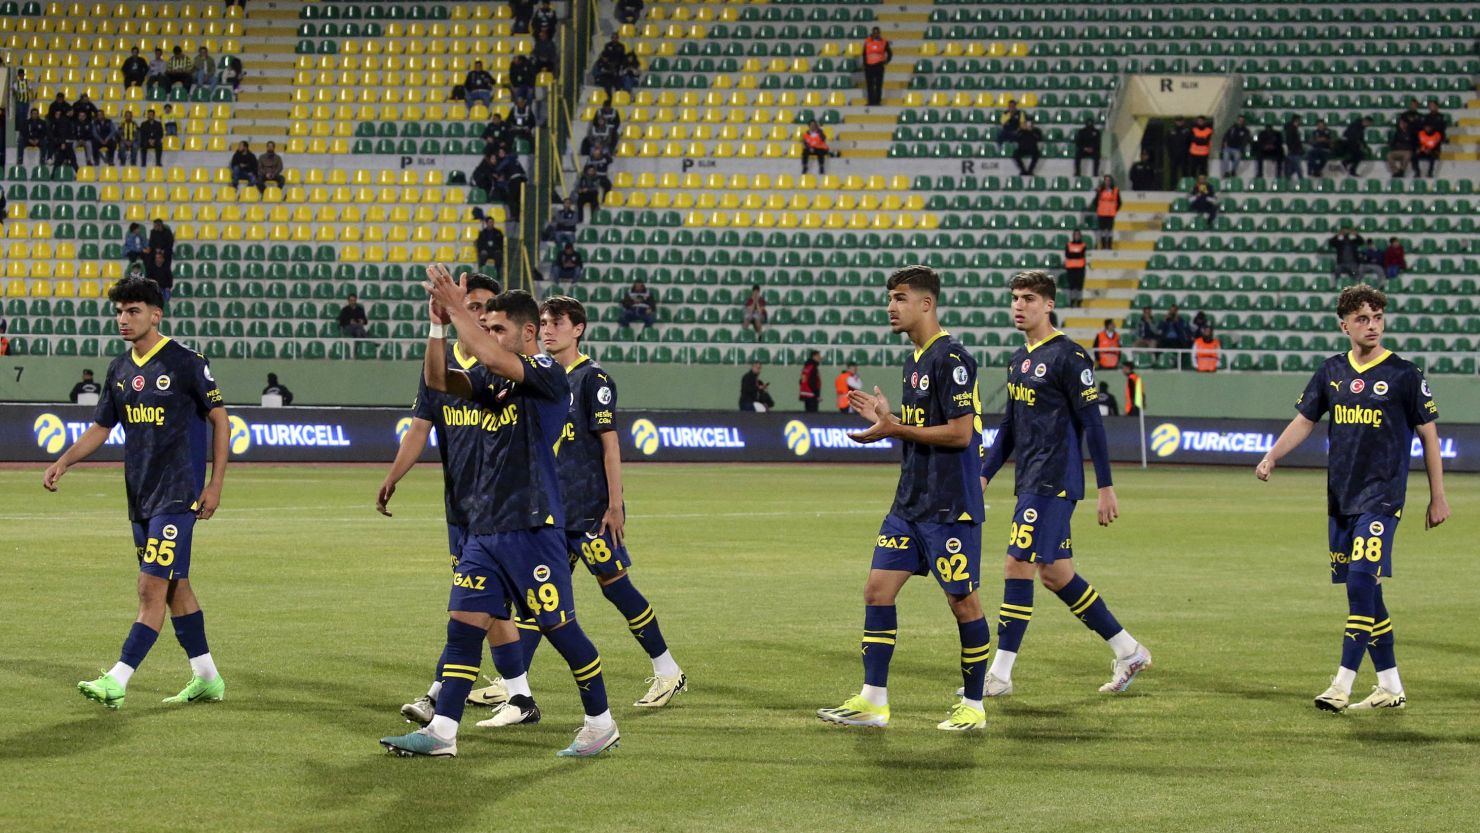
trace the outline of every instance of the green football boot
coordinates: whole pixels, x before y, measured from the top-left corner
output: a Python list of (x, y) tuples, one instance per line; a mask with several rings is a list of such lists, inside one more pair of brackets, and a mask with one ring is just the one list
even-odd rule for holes
[(169, 704), (178, 704), (204, 702), (218, 702), (224, 699), (225, 687), (224, 678), (219, 676), (209, 681), (195, 675), (182, 691), (173, 697), (165, 698), (162, 702)]
[(118, 709), (123, 705), (125, 698), (125, 687), (120, 684), (109, 674), (105, 672), (97, 679), (92, 681), (80, 681), (77, 685), (80, 692), (84, 697), (102, 704), (111, 709)]

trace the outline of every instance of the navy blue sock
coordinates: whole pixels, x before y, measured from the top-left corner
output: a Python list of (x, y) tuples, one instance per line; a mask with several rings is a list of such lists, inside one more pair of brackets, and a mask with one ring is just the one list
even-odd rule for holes
[(442, 668), (446, 661), (446, 654), (445, 643), (444, 645), (444, 649), (438, 660), (434, 670), (433, 679), (440, 684)]
[(654, 612), (645, 598), (632, 583), (629, 576), (625, 574), (614, 582), (602, 586), (603, 595), (618, 609), (627, 620), (629, 629), (639, 643), (651, 658), (658, 657), (668, 650)]
[(1385, 671), (1396, 666), (1393, 626), (1384, 602), (1382, 585), (1375, 587), (1374, 602), (1374, 616), (1376, 620), (1368, 646), (1368, 652), (1376, 671)]
[(1349, 606), (1349, 613), (1343, 635), (1341, 667), (1355, 671), (1359, 669), (1363, 657), (1367, 651), (1369, 640), (1374, 630), (1376, 578), (1373, 574), (1350, 571), (1346, 583)]
[(157, 639), (159, 632), (141, 623), (135, 622), (132, 626), (122, 648), (119, 662), (137, 669), (149, 652)]
[(492, 661), (500, 677), (507, 679), (516, 678), (523, 675), (528, 671), (525, 663), (523, 645), (519, 640), (502, 645), (491, 646)]
[(527, 671), (532, 666), (532, 659), (542, 640), (543, 636), (537, 623), (533, 620), (520, 619), (516, 617), (515, 622), (520, 638), (520, 644), (523, 654), (524, 666)]
[(1032, 616), (1033, 609), (1034, 581), (1030, 579), (1006, 579), (1004, 583), (1003, 601), (999, 609), (998, 636), (998, 650), (1014, 653), (1018, 652)]
[(600, 657), (595, 646), (584, 633), (577, 622), (572, 620), (566, 624), (550, 631), (546, 635), (552, 645), (566, 661), (574, 677), (587, 716), (599, 716), (608, 710), (608, 702), (602, 674)]
[(988, 666), (987, 662), (990, 652), (991, 630), (984, 617), (977, 620), (958, 624), (961, 643), (961, 667), (964, 689), (963, 696), (970, 700), (982, 700)]
[(1084, 624), (1107, 641), (1123, 629), (1100, 597), (1099, 593), (1081, 577), (1075, 574), (1071, 580), (1061, 589), (1056, 594)]
[(868, 605), (865, 609), (864, 635), (862, 641), (862, 656), (865, 684), (886, 688), (889, 668), (897, 637), (897, 608), (893, 605)]
[(482, 652), (482, 645), (487, 635), (486, 630), (450, 618), (447, 629), (447, 641), (440, 673), (442, 685), (436, 704), (436, 715), (448, 717), (455, 721), (460, 721), (466, 704), (466, 699), (478, 677)]
[(177, 640), (185, 651), (188, 658), (193, 658), (209, 653), (204, 626), (203, 612), (198, 610), (196, 612), (182, 616), (176, 616), (171, 619)]

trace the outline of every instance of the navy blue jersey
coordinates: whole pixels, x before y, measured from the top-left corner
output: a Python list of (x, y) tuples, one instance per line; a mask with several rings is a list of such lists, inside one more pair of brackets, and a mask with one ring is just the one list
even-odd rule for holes
[(130, 349), (110, 362), (94, 417), (95, 423), (110, 429), (122, 422), (125, 427), (125, 480), (130, 521), (141, 522), (159, 515), (188, 513), (198, 508), (196, 502), (204, 486), (208, 447), (208, 411), (223, 406), (223, 398), (203, 355), (166, 337), (140, 359)]
[[(481, 448), (482, 420), (481, 411), (463, 399), (427, 388), (423, 375), (419, 382), (417, 397), (413, 405), (413, 416), (431, 422), (442, 461), (444, 478), (444, 500), (447, 523), (466, 527), (466, 514), (461, 505), (464, 495), (474, 483)], [(447, 350), (447, 367), (467, 371), (477, 365), (476, 358), (464, 356), (455, 343)]]
[[(980, 523), (984, 520), (984, 502), (978, 479), (981, 437), (974, 424), (971, 440), (965, 449), (954, 449), (903, 441), (901, 473), (891, 513), (911, 522), (946, 523), (961, 521)], [(904, 424), (923, 427), (943, 426), (956, 417), (978, 414), (977, 363), (958, 341), (942, 330), (904, 363), (900, 418)]]
[(603, 516), (609, 504), (609, 498), (601, 434), (615, 429), (617, 388), (607, 372), (588, 357), (582, 356), (567, 369), (571, 390), (570, 403), (562, 434), (555, 447), (561, 491), (565, 504), (568, 528), (583, 531), (593, 528)]
[(1376, 361), (1358, 366), (1349, 354), (1334, 355), (1320, 366), (1295, 405), (1299, 413), (1315, 422), (1330, 412), (1328, 459), (1328, 513), (1333, 516), (1371, 514), (1396, 516), (1404, 503), (1409, 464), (1415, 429), (1438, 418), (1438, 411), (1429, 386), (1418, 367), (1390, 352), (1384, 352)]
[(482, 431), (478, 464), (473, 484), (460, 502), (467, 516), (467, 532), (476, 536), (548, 526), (564, 527), (565, 515), (559, 487), (554, 447), (563, 430), (571, 391), (565, 370), (546, 355), (522, 356), (525, 365), (522, 383), (501, 378), (479, 364), (468, 372), (473, 400), (480, 406)]
[(1082, 443), (1083, 425), (1079, 411), (1097, 407), (1097, 389), (1091, 360), (1085, 349), (1058, 331), (1041, 342), (1016, 349), (1008, 367), (1008, 399), (997, 443), (1005, 443), (1015, 454), (1015, 495), (1030, 494), (1079, 501), (1085, 496)]

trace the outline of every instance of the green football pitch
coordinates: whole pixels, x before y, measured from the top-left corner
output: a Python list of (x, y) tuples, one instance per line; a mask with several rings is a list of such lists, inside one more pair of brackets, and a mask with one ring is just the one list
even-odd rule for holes
[[(632, 708), (651, 667), (587, 574), (576, 576), (582, 621), (601, 651), (622, 745), (606, 758), (555, 759), (581, 720), (570, 675), (549, 645), (539, 649), (531, 679), (546, 716), (539, 726), (480, 731), (470, 708), (455, 760), (396, 759), (382, 753), (377, 738), (407, 730), (396, 709), (426, 688), (444, 638), (448, 572), (438, 470), (422, 466), (405, 481), (387, 519), (372, 511), (380, 467), (235, 467), (218, 516), (196, 528), (193, 576), (206, 613), (212, 651), (229, 684), (226, 702), (176, 709), (159, 703), (189, 679), (184, 656), (167, 629), (133, 680), (124, 709), (110, 712), (78, 696), (74, 684), (111, 665), (133, 617), (135, 568), (117, 468), (76, 468), (53, 496), (40, 489), (40, 468), (0, 470), (5, 575), (0, 713), (7, 737), (0, 755), (0, 830), (138, 831), (867, 831), (871, 830), (1146, 831), (1452, 831), (1470, 828), (1474, 786), (1480, 783), (1480, 574), (1480, 478), (1450, 476), (1451, 523), (1425, 533), (1426, 483), (1413, 477), (1409, 517), (1398, 532), (1396, 580), (1386, 586), (1410, 706), (1402, 713), (1328, 715), (1310, 705), (1336, 668), (1345, 594), (1329, 584), (1322, 473), (1282, 469), (1265, 485), (1247, 469), (1119, 469), (1122, 519), (1108, 530), (1093, 526), (1093, 503), (1081, 507), (1075, 538), (1079, 566), (1131, 632), (1153, 650), (1156, 663), (1121, 697), (1096, 693), (1111, 671), (1109, 650), (1040, 587), (1010, 700), (988, 703), (988, 730), (966, 735), (936, 731), (959, 681), (956, 628), (931, 578), (916, 579), (903, 592), (891, 690), (894, 723), (885, 731), (821, 725), (813, 712), (857, 692), (862, 588), (878, 523), (892, 496), (896, 470), (881, 466), (648, 466), (626, 470), (635, 582), (647, 594), (692, 685), (671, 707), (648, 714)], [(994, 621), (1011, 498), (1006, 478), (989, 489), (983, 603)], [(1358, 676), (1358, 697), (1374, 683), (1370, 665)]]

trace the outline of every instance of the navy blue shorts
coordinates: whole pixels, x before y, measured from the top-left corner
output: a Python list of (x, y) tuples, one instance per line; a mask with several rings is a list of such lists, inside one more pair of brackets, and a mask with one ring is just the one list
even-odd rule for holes
[(1392, 576), (1392, 547), (1399, 519), (1394, 516), (1367, 513), (1358, 515), (1332, 516), (1328, 520), (1332, 584), (1345, 584), (1349, 572), (1368, 573), (1380, 578)]
[(968, 595), (980, 586), (981, 524), (969, 522), (937, 523), (909, 522), (892, 513), (883, 520), (873, 556), (872, 569), (904, 571), (919, 575), (933, 574), (946, 593), (958, 596)]
[(483, 535), (470, 534), (465, 537), (449, 600), (449, 611), (480, 612), (507, 619), (513, 612), (526, 619), (533, 619), (543, 628), (553, 627), (575, 618), (574, 600), (563, 529), (552, 526)]
[(630, 556), (624, 545), (617, 544), (609, 531), (603, 534), (596, 532), (600, 527), (599, 522), (588, 532), (567, 530), (565, 534), (572, 572), (578, 563), (584, 563), (588, 570), (593, 576), (606, 577), (617, 575), (631, 566)]
[(1077, 502), (1062, 498), (1029, 494), (1021, 494), (1018, 499), (1011, 524), (1007, 550), (1007, 555), (1017, 560), (1037, 564), (1050, 564), (1056, 561), (1073, 557), (1070, 522)]
[(141, 523), (132, 523), (133, 535), (141, 572), (168, 580), (188, 578), (191, 555), (191, 542), (196, 515), (192, 512), (154, 516)]
[(455, 570), (458, 564), (461, 552), (466, 535), (465, 530), (460, 526), (448, 523), (447, 528), (449, 544), (449, 552), (451, 560), (451, 567)]

